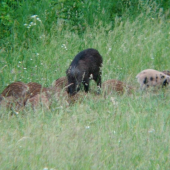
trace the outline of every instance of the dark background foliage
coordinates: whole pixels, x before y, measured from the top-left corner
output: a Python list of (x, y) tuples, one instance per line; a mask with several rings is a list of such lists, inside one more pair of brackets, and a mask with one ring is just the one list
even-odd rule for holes
[(36, 0), (33, 1), (29, 0), (1, 0), (0, 7), (0, 38), (1, 40), (8, 37), (17, 33), (17, 37), (21, 37), (24, 35), (26, 36), (23, 29), (22, 30), (23, 25), (28, 19), (32, 15), (36, 15), (40, 16), (44, 24), (44, 28), (45, 32), (50, 32), (51, 27), (56, 24), (56, 26), (59, 22), (63, 24), (63, 29), (69, 26), (71, 31), (76, 31), (81, 34), (85, 30), (87, 25), (92, 27), (96, 23), (100, 23), (99, 26), (102, 25), (110, 24), (113, 26), (109, 28), (112, 29), (114, 26), (115, 17), (121, 18), (123, 21), (122, 15), (125, 14), (132, 19), (138, 16), (141, 11), (145, 11), (145, 5), (150, 6), (151, 10), (155, 11), (156, 9), (159, 13), (160, 8), (162, 13), (167, 13), (166, 17), (169, 17), (169, 13), (168, 13), (170, 5), (170, 0), (157, 0), (153, 1), (156, 7), (154, 7), (152, 1), (144, 0), (93, 0), (94, 1), (88, 0)]

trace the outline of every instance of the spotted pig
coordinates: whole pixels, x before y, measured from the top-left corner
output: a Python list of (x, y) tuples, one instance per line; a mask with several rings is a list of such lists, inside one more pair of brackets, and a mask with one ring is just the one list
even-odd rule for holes
[(140, 88), (143, 90), (149, 87), (164, 87), (168, 85), (170, 81), (170, 76), (167, 75), (162, 72), (152, 69), (147, 69), (142, 71), (136, 76), (136, 77), (139, 84), (140, 84)]

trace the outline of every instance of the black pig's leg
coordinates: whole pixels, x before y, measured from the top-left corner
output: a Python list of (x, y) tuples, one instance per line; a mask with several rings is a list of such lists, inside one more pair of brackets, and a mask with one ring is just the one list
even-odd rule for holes
[(98, 76), (94, 76), (94, 80), (96, 83), (98, 88), (97, 93), (100, 94), (101, 90), (101, 75), (99, 74)]
[(101, 88), (101, 75), (100, 74), (96, 76), (93, 77), (95, 78), (93, 78), (97, 85), (98, 86)]
[(89, 90), (89, 78), (84, 78), (83, 83), (85, 92), (87, 93)]

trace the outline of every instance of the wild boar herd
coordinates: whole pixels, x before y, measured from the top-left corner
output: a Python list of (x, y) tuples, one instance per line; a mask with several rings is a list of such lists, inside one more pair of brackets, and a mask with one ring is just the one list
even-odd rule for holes
[[(10, 84), (4, 89), (0, 95), (0, 105), (1, 107), (5, 106), (12, 109), (15, 105), (16, 110), (23, 108), (29, 104), (34, 108), (40, 104), (44, 104), (48, 109), (50, 106), (50, 101), (54, 98), (65, 98), (66, 101), (68, 101), (68, 105), (73, 99), (74, 101), (78, 98), (79, 94), (78, 92), (84, 88), (85, 93), (89, 93), (89, 86), (90, 80), (94, 80), (96, 83), (98, 88), (97, 93), (98, 95), (102, 93), (102, 94), (107, 95), (111, 94), (113, 92), (120, 94), (127, 92), (127, 94), (131, 94), (136, 88), (116, 79), (111, 79), (106, 81), (102, 83), (102, 67), (103, 59), (99, 52), (95, 49), (90, 48), (84, 50), (77, 54), (66, 71), (66, 76), (58, 79), (54, 81), (50, 87), (44, 87), (40, 84), (35, 82), (25, 83), (18, 81)], [(158, 89), (161, 87), (165, 87), (169, 84), (170, 80), (170, 71), (159, 71), (151, 69), (147, 69), (142, 71), (136, 76), (137, 80), (140, 85), (140, 90), (145, 90), (149, 88), (149, 87), (153, 87)]]

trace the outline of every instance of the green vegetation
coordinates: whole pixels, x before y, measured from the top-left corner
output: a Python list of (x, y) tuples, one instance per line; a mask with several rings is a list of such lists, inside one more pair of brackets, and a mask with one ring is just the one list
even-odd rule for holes
[[(135, 77), (142, 69), (151, 68), (159, 70), (169, 70), (170, 60), (169, 61), (170, 51), (170, 23), (168, 7), (170, 6), (168, 1), (159, 0), (155, 1), (114, 1), (110, 0), (78, 1), (80, 0), (70, 1), (62, 0), (58, 1), (48, 0), (23, 1), (3, 0), (0, 6), (0, 92), (9, 84), (15, 81), (22, 81), (27, 83), (31, 81), (38, 82), (46, 86), (50, 86), (54, 80), (60, 77), (65, 76), (65, 72), (74, 56), (81, 50), (91, 47), (97, 49), (103, 57), (104, 62), (102, 70), (103, 72), (102, 77), (103, 81), (110, 79), (118, 79), (134, 86), (138, 88), (139, 86), (136, 81)], [(27, 169), (34, 170), (48, 168), (48, 170), (69, 169), (79, 170), (94, 169), (116, 169), (120, 170), (129, 169), (169, 169), (170, 165), (169, 158), (170, 150), (169, 146), (170, 140), (169, 132), (170, 126), (169, 103), (170, 97), (168, 88), (166, 94), (162, 91), (155, 93), (142, 93), (137, 90), (133, 96), (113, 94), (104, 98), (103, 95), (97, 96), (91, 93), (79, 100), (75, 104), (66, 107), (65, 101), (56, 101), (52, 103), (52, 108), (48, 110), (42, 106), (34, 110), (28, 107), (17, 115), (10, 116), (10, 110), (0, 107), (0, 169), (15, 169), (20, 170)], [(96, 87), (92, 81), (92, 89)]]

